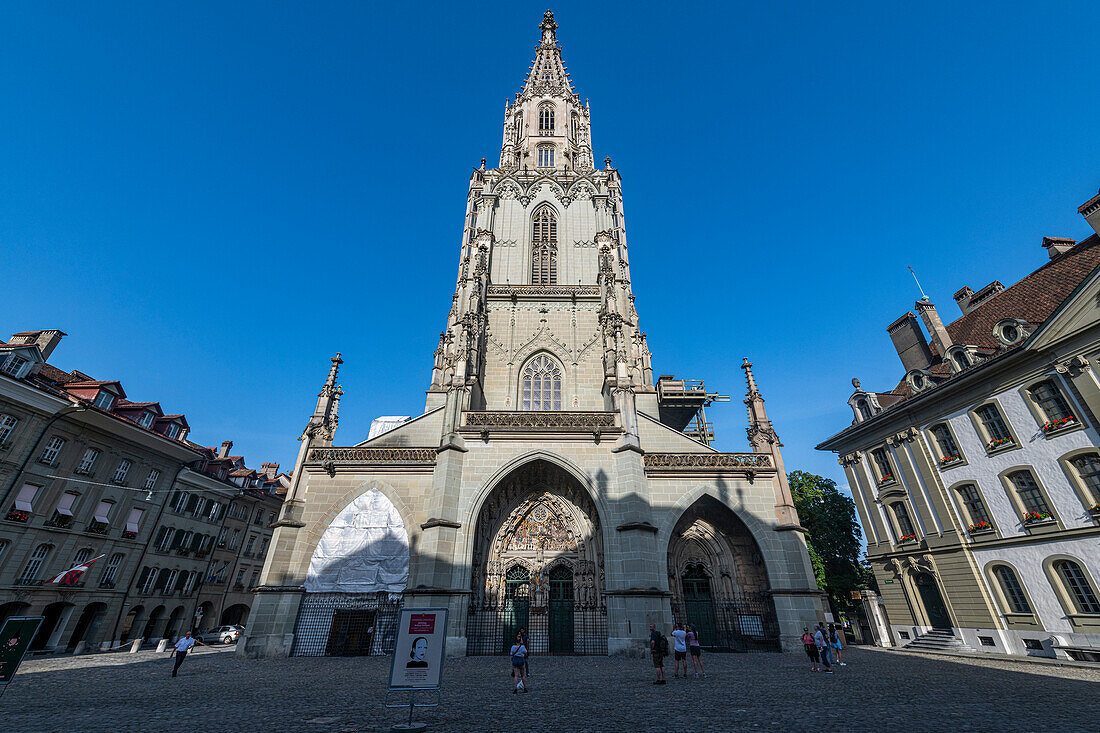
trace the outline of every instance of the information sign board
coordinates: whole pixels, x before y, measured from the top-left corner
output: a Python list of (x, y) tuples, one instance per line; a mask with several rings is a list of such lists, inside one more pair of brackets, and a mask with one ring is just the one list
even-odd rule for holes
[(432, 689), (440, 686), (446, 636), (447, 608), (403, 608), (400, 613), (389, 685), (390, 689)]
[(9, 617), (0, 628), (0, 686), (10, 683), (38, 629), (44, 618), (40, 617)]

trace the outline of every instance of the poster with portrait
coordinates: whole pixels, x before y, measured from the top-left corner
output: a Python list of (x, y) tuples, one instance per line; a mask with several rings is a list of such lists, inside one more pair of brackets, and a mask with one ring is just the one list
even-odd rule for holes
[(391, 689), (420, 689), (436, 688), (440, 686), (446, 636), (447, 608), (403, 608), (400, 614), (389, 685)]

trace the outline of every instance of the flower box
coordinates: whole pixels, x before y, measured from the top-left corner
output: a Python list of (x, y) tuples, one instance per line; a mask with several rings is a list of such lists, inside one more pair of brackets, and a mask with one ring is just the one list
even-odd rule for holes
[(1088, 510), (1092, 515), (1096, 516), (1100, 516), (1100, 503), (1098, 503), (1092, 507)]
[(1071, 426), (1077, 423), (1076, 418), (1071, 415), (1058, 420), (1049, 421), (1042, 425), (1042, 429), (1045, 434), (1049, 434), (1057, 431), (1062, 428)]
[(969, 525), (968, 532), (971, 535), (980, 534), (994, 531), (994, 527), (987, 521), (982, 521)]
[(1053, 522), (1055, 521), (1055, 516), (1050, 512), (1045, 512), (1031, 511), (1022, 516), (1022, 521), (1025, 526), (1029, 525)]
[(5, 518), (10, 521), (26, 523), (29, 520), (30, 512), (14, 509), (7, 514)]
[(46, 526), (57, 528), (67, 528), (72, 524), (73, 518), (72, 516), (58, 513), (56, 513), (51, 519), (46, 522)]
[(917, 536), (914, 534), (908, 534), (910, 535), (905, 535), (899, 538), (898, 544), (904, 544), (917, 541)]
[(888, 474), (884, 476), (879, 480), (879, 486), (895, 482), (894, 475)]
[(89, 533), (103, 535), (109, 531), (110, 525), (107, 523), (94, 521), (89, 524), (87, 530)]
[(991, 452), (1014, 445), (1015, 443), (1014, 439), (1010, 437), (1008, 438), (996, 438), (988, 442), (986, 450)]
[(136, 538), (137, 534), (136, 532), (128, 531), (122, 531), (122, 538), (124, 539), (131, 540)]
[(961, 461), (961, 455), (957, 453), (952, 455), (943, 457), (939, 460), (939, 464), (942, 468), (942, 466), (950, 465), (955, 463)]

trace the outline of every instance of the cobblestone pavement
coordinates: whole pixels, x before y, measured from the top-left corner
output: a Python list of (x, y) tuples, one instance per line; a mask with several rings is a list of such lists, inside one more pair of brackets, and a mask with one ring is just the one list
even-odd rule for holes
[[(846, 650), (848, 664), (832, 675), (812, 674), (802, 654), (705, 655), (708, 680), (669, 679), (668, 686), (653, 686), (649, 660), (618, 658), (533, 658), (530, 694), (512, 695), (507, 657), (447, 659), (441, 707), (418, 710), (415, 717), (437, 731), (585, 731), (872, 730), (1095, 731), (1100, 717), (1100, 670), (1031, 665), (988, 660), (926, 658), (877, 650)], [(0, 730), (21, 733), (44, 731), (206, 731), (319, 733), (387, 730), (403, 713), (382, 709), (389, 658), (304, 658), (258, 661), (237, 659), (230, 650), (201, 649), (189, 656), (174, 680), (168, 655), (149, 652), (28, 659), (0, 702)]]

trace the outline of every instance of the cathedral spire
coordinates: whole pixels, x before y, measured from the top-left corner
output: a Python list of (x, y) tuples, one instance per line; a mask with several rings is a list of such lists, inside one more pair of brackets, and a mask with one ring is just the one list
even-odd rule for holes
[(556, 40), (555, 32), (558, 27), (551, 10), (547, 10), (539, 27), (542, 31), (541, 40), (536, 49), (536, 57), (525, 80), (523, 94), (539, 93), (543, 87), (557, 91), (568, 97), (575, 97), (567, 70), (562, 61), (561, 49)]
[(747, 388), (745, 403), (748, 410), (749, 426), (746, 432), (754, 453), (770, 453), (777, 477), (774, 487), (776, 517), (779, 525), (778, 529), (801, 529), (791, 493), (781, 451), (781, 444), (764, 407), (764, 400), (757, 386), (752, 370), (753, 364), (745, 357), (741, 366), (745, 373)]

